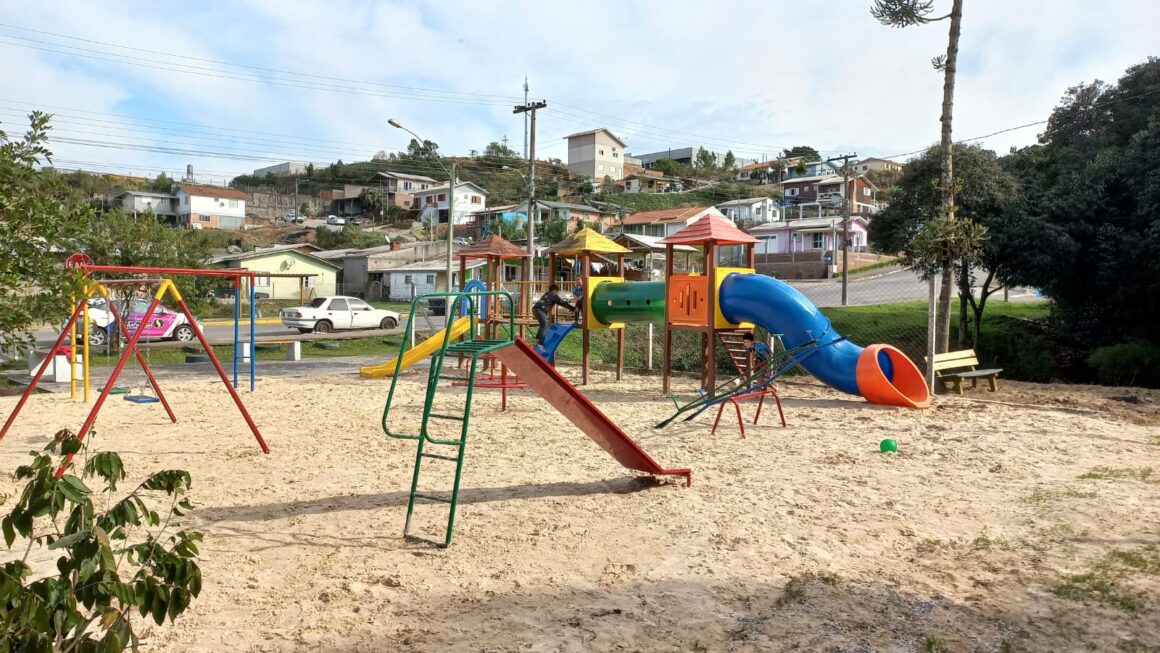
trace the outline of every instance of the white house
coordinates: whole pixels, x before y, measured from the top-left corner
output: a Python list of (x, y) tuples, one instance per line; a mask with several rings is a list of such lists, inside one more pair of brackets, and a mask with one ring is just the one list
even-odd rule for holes
[(714, 206), (728, 218), (736, 223), (745, 222), (760, 224), (781, 220), (780, 212), (774, 199), (769, 197), (757, 197), (727, 201)]
[(245, 225), (246, 203), (247, 195), (242, 191), (226, 188), (186, 183), (179, 183), (174, 194), (176, 198), (176, 223), (179, 228), (241, 230)]
[[(446, 265), (446, 256), (404, 264), (384, 271), (390, 299), (397, 301), (407, 301), (421, 294), (434, 292), (445, 287)], [(486, 259), (470, 259), (466, 261), (467, 280), (477, 279), (478, 269), (486, 266)], [(453, 262), (452, 285), (457, 288), (463, 286), (460, 277), (460, 261), (456, 260)]]
[[(467, 181), (459, 181), (456, 188), (454, 225), (473, 224), (475, 214), (486, 210), (488, 193), (478, 185)], [(448, 215), (448, 182), (426, 189), (413, 192), (414, 201), (413, 208), (419, 209), (421, 221), (430, 223), (437, 211), (437, 223), (446, 223)]]
[(177, 202), (172, 194), (164, 193), (158, 193), (126, 190), (114, 196), (114, 205), (120, 208), (124, 213), (135, 216), (151, 213), (158, 218), (171, 219), (176, 217)]

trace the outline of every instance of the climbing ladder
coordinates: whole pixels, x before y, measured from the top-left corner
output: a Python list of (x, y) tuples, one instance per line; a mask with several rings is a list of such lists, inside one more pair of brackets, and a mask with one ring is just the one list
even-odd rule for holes
[(751, 332), (744, 330), (738, 330), (734, 331), (718, 330), (717, 334), (728, 355), (739, 374), (743, 376), (748, 375), (751, 367), (751, 361), (749, 353), (745, 346), (744, 334)]
[[(447, 317), (455, 314), (465, 301), (472, 323), (467, 336), (457, 342), (451, 342), (450, 329), (444, 329), (444, 343), (431, 357), (419, 433), (408, 433), (392, 430), (389, 423), (390, 414), (394, 401), (401, 366), (396, 366), (382, 419), (383, 432), (389, 437), (417, 441), (416, 453), (403, 536), (409, 535), (416, 500), (450, 504), (443, 548), (451, 543), (470, 422), (472, 402), (481, 361), (490, 353), (513, 344), (514, 324), (514, 311), (509, 311), (508, 338), (491, 340), (473, 339), (477, 325), (477, 305), (493, 296), (504, 297), (510, 304), (512, 297), (507, 291), (476, 291), (463, 293), (432, 293), (417, 297), (412, 304), (412, 315), (420, 302), (437, 297), (447, 297)], [(454, 480), (449, 494), (435, 494), (418, 491), (424, 460), (435, 460), (455, 463)], [(436, 413), (435, 404), (441, 381), (466, 381), (466, 392), (462, 406), (455, 409), (442, 408)], [(449, 422), (457, 426), (458, 434), (446, 435), (432, 434), (432, 421)], [(466, 375), (443, 372), (449, 354), (453, 360), (461, 358), (465, 361)], [(399, 355), (400, 361), (410, 340), (411, 322), (409, 320)]]

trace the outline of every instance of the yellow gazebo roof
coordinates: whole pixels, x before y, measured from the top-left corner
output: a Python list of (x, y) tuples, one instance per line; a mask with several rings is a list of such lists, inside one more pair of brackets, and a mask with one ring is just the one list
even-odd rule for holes
[(561, 255), (568, 256), (584, 253), (611, 254), (631, 254), (631, 250), (620, 245), (603, 235), (590, 228), (586, 227), (564, 240), (551, 247), (547, 251)]

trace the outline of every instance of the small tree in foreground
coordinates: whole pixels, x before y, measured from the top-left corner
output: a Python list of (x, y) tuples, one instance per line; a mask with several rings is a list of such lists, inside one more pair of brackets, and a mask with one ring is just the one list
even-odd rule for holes
[[(61, 431), (44, 452), (31, 451), (32, 463), (16, 468), (15, 479), (28, 481), (10, 513), (0, 523), (9, 550), (20, 538), (24, 554), (0, 566), (0, 651), (81, 653), (137, 650), (140, 642), (134, 619), (149, 616), (159, 625), (184, 612), (202, 588), (202, 576), (196, 561), (201, 533), (179, 530), (169, 534), (170, 522), (192, 508), (188, 498), (191, 476), (184, 470), (166, 470), (151, 475), (124, 497), (116, 497), (117, 484), (126, 477), (120, 456), (110, 451), (85, 457), (80, 477), (70, 471), (57, 479), (52, 454), (81, 453), (82, 445), (70, 431)], [(59, 553), (53, 572), (34, 570), (26, 561), (35, 546)], [(157, 502), (168, 504), (161, 512), (150, 505)], [(96, 492), (88, 487), (87, 481), (100, 485)]]

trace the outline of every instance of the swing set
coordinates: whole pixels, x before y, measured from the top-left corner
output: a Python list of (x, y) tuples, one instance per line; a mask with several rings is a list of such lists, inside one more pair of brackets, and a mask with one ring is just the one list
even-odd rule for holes
[[(254, 273), (248, 270), (207, 270), (94, 265), (87, 255), (75, 254), (66, 259), (66, 268), (80, 270), (86, 279), (93, 273), (117, 273), (166, 275), (150, 278), (107, 279), (88, 282), (54, 345), (48, 350), (54, 353), (62, 349), (65, 339), (71, 336), (70, 353), (70, 397), (77, 399), (77, 378), (75, 361), (80, 361), (82, 368), (83, 398), (86, 403), (90, 400), (90, 322), (88, 310), (90, 298), (101, 297), (107, 304), (117, 332), (128, 339), (108, 379), (100, 390), (94, 405), (77, 434), (77, 439), (82, 441), (92, 427), (101, 408), (110, 394), (123, 394), (126, 401), (139, 404), (161, 403), (171, 422), (176, 423), (177, 418), (150, 368), (148, 357), (140, 352), (140, 341), (165, 295), (171, 297), (179, 308), (240, 412), (263, 452), (269, 454), (269, 448), (237, 392), (238, 378), (240, 311), (240, 295), (243, 277), (249, 281), (250, 295), (250, 342), (254, 342)], [(176, 275), (232, 278), (235, 293), (233, 378), (232, 383), (174, 283), (167, 277)], [(129, 326), (117, 306), (112, 288), (150, 289), (152, 294), (148, 308), (134, 328)], [(39, 367), (22, 396), (0, 430), (0, 440), (4, 437), (22, 408), (52, 363), (53, 357), (50, 353)], [(131, 357), (135, 358), (152, 392), (148, 395), (144, 382), (139, 382), (136, 394), (115, 385)], [(255, 389), (255, 357), (250, 355), (250, 391)], [(64, 473), (73, 458), (70, 454), (57, 472), (58, 477)], [(82, 358), (77, 357), (78, 326), (82, 335)]]

